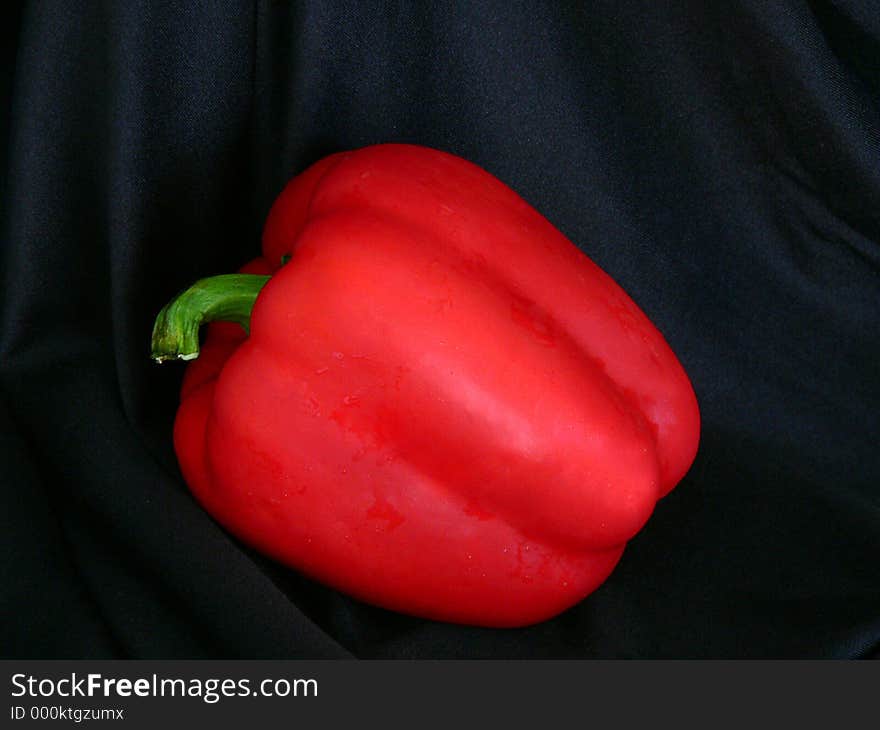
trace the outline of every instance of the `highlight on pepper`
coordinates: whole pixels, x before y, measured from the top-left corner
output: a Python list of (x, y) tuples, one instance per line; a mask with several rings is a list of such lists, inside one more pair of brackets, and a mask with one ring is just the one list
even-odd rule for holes
[(661, 334), (621, 287), (511, 189), (476, 165), (444, 152), (412, 145), (385, 144), (328, 156), (291, 180), (272, 206), (263, 232), (262, 253), (236, 273), (202, 279), (177, 297), (157, 317), (151, 345), (155, 360), (187, 359), (173, 441), (183, 476), (197, 500), (226, 529), (261, 552), (325, 584), (371, 604), (433, 620), (509, 628), (546, 620), (583, 600), (605, 581), (660, 499), (681, 481), (696, 456), (700, 426), (698, 404), (687, 375)]

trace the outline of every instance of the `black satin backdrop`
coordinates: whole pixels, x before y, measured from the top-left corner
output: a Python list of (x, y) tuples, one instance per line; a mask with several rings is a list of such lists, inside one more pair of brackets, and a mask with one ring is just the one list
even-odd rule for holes
[[(265, 2), (41, 2), (7, 12), (14, 38), (7, 47), (2, 270), (2, 510), (2, 656), (6, 657), (876, 657), (880, 633), (880, 18), (874, 2), (533, 2)], [(200, 276), (232, 270), (257, 252), (262, 219), (285, 180), (326, 153), (384, 141), (406, 141), (438, 147), (473, 160), (510, 184), (623, 285), (665, 334), (692, 378), (705, 421), (700, 452), (688, 477), (658, 508), (609, 581), (586, 601), (551, 622), (520, 630), (488, 630), (425, 622), (360, 604), (242, 548), (194, 503), (180, 478), (170, 441), (182, 367), (153, 365), (147, 356), (152, 318), (171, 295)]]

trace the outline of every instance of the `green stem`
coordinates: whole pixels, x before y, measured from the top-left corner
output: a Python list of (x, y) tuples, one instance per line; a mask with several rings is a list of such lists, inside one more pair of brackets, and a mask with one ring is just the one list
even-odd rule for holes
[(193, 360), (199, 355), (199, 328), (205, 323), (218, 320), (237, 322), (249, 333), (250, 314), (257, 296), (262, 288), (269, 280), (270, 276), (247, 274), (230, 274), (201, 279), (175, 298), (161, 310), (155, 321), (152, 337), (152, 358), (158, 362), (172, 359)]

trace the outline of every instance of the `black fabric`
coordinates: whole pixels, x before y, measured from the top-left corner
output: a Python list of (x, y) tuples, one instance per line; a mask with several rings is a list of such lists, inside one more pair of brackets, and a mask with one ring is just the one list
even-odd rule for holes
[[(3, 467), (1, 653), (3, 657), (422, 657), (877, 657), (880, 637), (880, 18), (871, 0), (526, 3), (492, 2), (72, 2), (61, 0), (7, 10), (14, 38), (6, 45), (4, 147), (0, 428)], [(704, 420), (700, 452), (691, 471), (629, 546), (616, 572), (593, 596), (552, 621), (521, 630), (488, 630), (429, 622), (362, 605), (245, 549), (198, 508), (180, 477), (170, 440), (182, 367), (154, 365), (147, 356), (152, 318), (172, 294), (201, 276), (233, 270), (257, 253), (262, 219), (286, 180), (327, 153), (385, 141), (413, 142), (447, 150), (476, 162), (512, 186), (618, 281), (662, 330), (693, 380)]]

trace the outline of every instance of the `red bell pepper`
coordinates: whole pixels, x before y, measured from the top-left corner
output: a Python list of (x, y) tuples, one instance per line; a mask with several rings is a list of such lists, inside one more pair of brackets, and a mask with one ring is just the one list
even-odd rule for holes
[(694, 460), (699, 435), (699, 411), (689, 379), (660, 333), (618, 285), (513, 191), (479, 167), (454, 156), (418, 146), (381, 145), (326, 157), (290, 182), (273, 205), (265, 225), (262, 256), (239, 273), (202, 280), (166, 307), (156, 320), (153, 357), (194, 359), (199, 351), (199, 325), (215, 319), (200, 353), (186, 373), (173, 437), (183, 476), (205, 509), (244, 542), (326, 584), (376, 605), (432, 619), (500, 627), (520, 626), (546, 619), (580, 601), (604, 581), (659, 499), (678, 483)]

